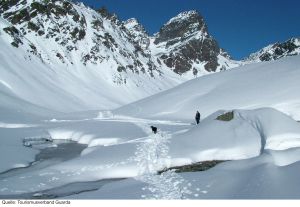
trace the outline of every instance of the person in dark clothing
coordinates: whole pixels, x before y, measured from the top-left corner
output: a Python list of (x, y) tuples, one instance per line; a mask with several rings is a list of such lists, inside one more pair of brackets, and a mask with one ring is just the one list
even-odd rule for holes
[(199, 123), (200, 121), (200, 114), (198, 110), (196, 113), (195, 119), (198, 126)]

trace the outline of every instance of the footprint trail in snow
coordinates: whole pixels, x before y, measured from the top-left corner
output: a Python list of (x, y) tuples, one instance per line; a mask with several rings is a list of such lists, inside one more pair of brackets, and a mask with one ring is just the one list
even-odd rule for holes
[(157, 171), (162, 169), (166, 166), (169, 159), (168, 154), (169, 149), (168, 145), (171, 135), (164, 132), (159, 132), (156, 134), (152, 134), (150, 128), (151, 127), (144, 123), (136, 123), (136, 125), (143, 129), (146, 133), (150, 135), (146, 141), (137, 146), (137, 150), (135, 153), (135, 160), (138, 164), (139, 170), (139, 176), (136, 177), (137, 180), (147, 183), (148, 185), (141, 190), (147, 190), (152, 193), (146, 195), (142, 195), (142, 198), (149, 199), (185, 199), (187, 195), (191, 193), (187, 186), (191, 186), (180, 175), (173, 170), (171, 170), (164, 172), (159, 175)]

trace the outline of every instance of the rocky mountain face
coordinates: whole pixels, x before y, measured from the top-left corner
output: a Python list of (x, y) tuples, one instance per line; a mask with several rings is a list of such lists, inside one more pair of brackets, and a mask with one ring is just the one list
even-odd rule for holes
[[(75, 64), (71, 57), (74, 52), (80, 56), (80, 60), (84, 65), (91, 64), (100, 65), (111, 58), (115, 64), (115, 69), (120, 73), (128, 71), (135, 73), (147, 73), (152, 76), (154, 71), (161, 73), (164, 66), (181, 75), (189, 71), (196, 73), (200, 70), (205, 70), (209, 72), (213, 72), (220, 68), (225, 69), (233, 66), (219, 63), (219, 54), (229, 62), (231, 60), (227, 57), (223, 56), (217, 42), (208, 34), (207, 27), (203, 19), (196, 11), (184, 12), (173, 18), (162, 27), (155, 37), (150, 37), (140, 23), (134, 18), (121, 22), (116, 15), (111, 14), (103, 8), (95, 11), (82, 5), (78, 5), (66, 0), (24, 0), (20, 1), (13, 0), (1, 1), (0, 6), (1, 16), (13, 25), (3, 29), (13, 37), (12, 46), (17, 47), (21, 47), (26, 39), (30, 41), (28, 50), (40, 58), (43, 62), (49, 62), (50, 57), (56, 57), (57, 61), (67, 64)], [(39, 41), (35, 41), (36, 39), (43, 40), (56, 47), (50, 51), (46, 51), (38, 45)], [(124, 83), (125, 79), (119, 77), (118, 83)], [(84, 44), (84, 50), (79, 46)]]
[(160, 30), (155, 36), (153, 41), (152, 50), (155, 51), (155, 55), (161, 59), (164, 64), (178, 74), (183, 74), (189, 71), (192, 71), (195, 76), (199, 71), (204, 70), (210, 72), (215, 72), (236, 66), (238, 64), (231, 60), (230, 56), (220, 48), (216, 40), (210, 35), (209, 35), (207, 26), (202, 16), (196, 11), (187, 11), (189, 12), (184, 12), (169, 20)]
[[(150, 43), (150, 37), (144, 28), (138, 21), (137, 19), (133, 18), (132, 18), (125, 21), (123, 22), (125, 27), (129, 32), (129, 33), (132, 37), (133, 40), (145, 51), (147, 51)], [(148, 51), (147, 53), (149, 53)]]
[[(128, 71), (135, 73), (146, 73), (152, 76), (155, 69), (159, 74), (158, 70), (151, 60), (151, 57), (144, 52), (132, 37), (121, 21), (114, 15), (103, 9), (95, 11), (82, 5), (77, 5), (69, 1), (63, 0), (40, 0), (36, 1), (28, 0), (19, 1), (13, 0), (8, 1), (1, 1), (0, 6), (1, 16), (12, 24), (3, 30), (13, 37), (12, 46), (17, 47), (26, 47), (23, 43), (29, 40), (30, 52), (40, 58), (44, 63), (50, 63), (54, 56), (54, 62), (59, 62), (65, 64), (73, 65), (75, 61), (71, 56), (76, 56), (83, 65), (93, 64), (100, 66), (108, 62), (114, 63), (114, 70), (120, 73)], [(52, 46), (49, 48), (41, 47), (41, 42), (47, 42), (47, 44)], [(121, 83), (125, 82), (125, 78), (119, 78), (116, 82)]]
[(272, 44), (262, 49), (257, 52), (253, 53), (247, 58), (243, 61), (248, 62), (258, 62), (275, 60), (279, 59), (283, 57), (290, 56), (299, 55), (300, 53), (300, 38), (292, 38), (284, 42)]
[[(5, 52), (0, 53), (0, 61), (5, 64), (0, 65), (0, 90), (12, 94), (29, 102), (62, 111), (78, 110), (96, 108), (114, 108), (172, 87), (194, 77), (238, 66), (238, 62), (232, 60), (229, 56), (208, 33), (207, 26), (199, 13), (195, 11), (184, 12), (169, 20), (155, 36), (150, 36), (139, 22), (133, 18), (126, 21), (120, 21), (116, 15), (111, 13), (104, 8), (94, 10), (80, 3), (75, 3), (69, 0), (6, 0), (0, 2), (0, 40), (1, 50)], [(63, 104), (58, 106), (54, 103), (58, 98)], [(72, 107), (68, 106), (69, 101), (74, 103)], [(36, 94), (45, 98), (36, 98)], [(42, 94), (53, 94), (46, 97)], [(93, 101), (89, 98), (93, 96)]]

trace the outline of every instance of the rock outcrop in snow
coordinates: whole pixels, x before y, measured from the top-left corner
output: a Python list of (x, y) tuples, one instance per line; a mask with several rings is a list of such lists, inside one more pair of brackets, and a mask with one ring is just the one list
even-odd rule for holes
[(255, 62), (270, 61), (279, 59), (283, 57), (299, 55), (300, 53), (300, 39), (298, 38), (292, 38), (282, 43), (278, 42), (270, 45), (266, 47), (265, 47), (257, 52), (253, 53), (247, 58), (246, 57), (245, 62)]
[(138, 43), (138, 44), (143, 50), (147, 51), (150, 43), (150, 39), (149, 36), (146, 31), (144, 27), (139, 23), (137, 19), (133, 18), (131, 18), (124, 22), (124, 25), (129, 32), (131, 36), (132, 36), (134, 41)]

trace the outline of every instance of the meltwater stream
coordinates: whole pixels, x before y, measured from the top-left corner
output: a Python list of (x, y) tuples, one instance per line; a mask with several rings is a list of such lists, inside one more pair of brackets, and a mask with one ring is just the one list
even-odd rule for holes
[[(72, 159), (80, 155), (80, 153), (88, 146), (86, 145), (77, 143), (77, 142), (66, 140), (54, 140), (49, 146), (44, 148), (36, 155), (35, 160), (25, 167), (20, 167), (11, 169), (4, 172), (0, 173), (0, 179), (2, 179), (14, 176), (20, 175), (24, 173), (42, 169), (51, 165), (52, 165), (65, 161)], [(33, 148), (37, 148), (37, 146), (33, 146)]]
[[(78, 143), (73, 141), (65, 140), (53, 140), (49, 145), (42, 149), (35, 157), (35, 161), (31, 163), (26, 167), (14, 168), (4, 172), (0, 173), (0, 180), (16, 176), (20, 176), (25, 173), (29, 173), (38, 170), (72, 159), (80, 155), (80, 154), (88, 145)], [(63, 197), (88, 191), (96, 190), (105, 184), (114, 181), (115, 179), (111, 180), (104, 180), (84, 182), (80, 182), (67, 184), (59, 187), (38, 192), (33, 192), (21, 194), (16, 194), (0, 195), (0, 199), (47, 199)], [(40, 148), (37, 146), (31, 146), (34, 148)]]

